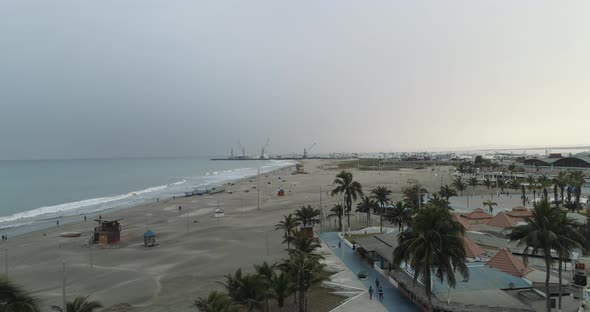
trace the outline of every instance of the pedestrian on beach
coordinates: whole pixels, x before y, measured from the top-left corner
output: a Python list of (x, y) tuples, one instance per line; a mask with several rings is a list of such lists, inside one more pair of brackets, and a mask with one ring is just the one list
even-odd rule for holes
[(378, 291), (379, 297), (379, 298), (382, 302), (383, 298), (383, 290), (381, 286), (380, 286)]
[(181, 209), (182, 209), (180, 205), (179, 204), (178, 210), (181, 211)]
[(85, 215), (84, 217), (84, 222), (88, 221), (87, 220), (87, 217)]
[(56, 223), (57, 227), (59, 227), (59, 220), (57, 220)]
[(372, 296), (374, 291), (371, 285), (368, 291), (369, 293), (370, 300), (372, 300)]

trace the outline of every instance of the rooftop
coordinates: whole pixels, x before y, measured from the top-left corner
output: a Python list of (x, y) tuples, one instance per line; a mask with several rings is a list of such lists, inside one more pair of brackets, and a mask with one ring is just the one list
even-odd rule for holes
[(527, 266), (520, 260), (513, 256), (511, 252), (507, 248), (503, 248), (493, 257), (487, 261), (487, 265), (493, 268), (497, 269), (501, 271), (518, 277), (522, 277), (533, 271), (533, 269)]

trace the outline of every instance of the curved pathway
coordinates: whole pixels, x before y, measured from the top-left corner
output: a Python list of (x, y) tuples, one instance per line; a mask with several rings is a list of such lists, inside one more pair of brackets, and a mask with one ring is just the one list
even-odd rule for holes
[[(354, 253), (350, 247), (343, 243), (341, 248), (337, 247), (340, 240), (337, 232), (325, 232), (318, 235), (355, 275), (361, 271), (365, 271), (369, 277), (361, 283), (368, 289), (371, 285), (375, 290), (375, 279), (378, 278), (383, 289), (384, 298), (381, 302), (388, 311), (402, 312), (411, 311), (420, 311), (417, 306), (406, 297), (383, 276), (372, 267), (363, 259), (358, 255)], [(373, 300), (378, 300), (377, 292), (375, 291), (373, 296)]]

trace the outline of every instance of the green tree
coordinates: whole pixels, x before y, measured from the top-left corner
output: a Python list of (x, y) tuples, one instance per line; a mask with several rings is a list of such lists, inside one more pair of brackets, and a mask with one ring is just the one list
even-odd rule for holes
[(36, 299), (28, 294), (19, 286), (15, 284), (4, 276), (0, 276), (0, 311), (13, 312), (36, 312), (40, 311), (36, 303)]
[(386, 215), (385, 218), (389, 223), (398, 225), (398, 229), (400, 232), (403, 231), (404, 225), (409, 225), (412, 221), (413, 210), (408, 208), (404, 207), (403, 202), (399, 201)]
[(310, 205), (305, 206), (301, 205), (295, 212), (295, 216), (297, 220), (298, 221), (305, 227), (309, 225), (313, 226), (313, 225), (318, 223), (321, 221), (317, 218), (319, 217), (321, 213), (319, 209), (314, 208)]
[(417, 211), (420, 206), (424, 201), (423, 195), (428, 192), (425, 188), (418, 184), (412, 186), (403, 190), (403, 196), (404, 206), (413, 210)]
[(454, 196), (458, 196), (454, 188), (448, 185), (443, 185), (445, 186), (441, 187), (440, 191), (438, 192), (440, 196), (448, 201), (449, 201), (450, 197)]
[(265, 311), (269, 311), (269, 305), (268, 301), (273, 295), (271, 287), (272, 279), (276, 265), (277, 264), (268, 264), (265, 260), (262, 265), (254, 265), (255, 270), (257, 275), (259, 276), (262, 281), (263, 288), (262, 290), (265, 302)]
[(258, 274), (242, 274), (241, 269), (238, 269), (234, 275), (229, 274), (225, 275), (226, 281), (224, 284), (229, 296), (235, 304), (242, 306), (249, 312), (263, 309), (263, 303), (265, 300), (265, 287), (263, 279)]
[(289, 295), (293, 285), (291, 280), (287, 274), (283, 272), (277, 273), (275, 272), (272, 277), (270, 287), (272, 291), (273, 297), (277, 300), (279, 308), (282, 308), (284, 305), (285, 298)]
[(376, 205), (375, 201), (372, 200), (371, 197), (365, 196), (361, 196), (361, 200), (360, 201), (357, 205), (356, 212), (366, 213), (367, 215), (367, 224), (368, 228), (370, 226), (370, 222), (371, 210), (375, 209)]
[(432, 272), (442, 283), (446, 278), (446, 283), (453, 289), (457, 283), (455, 274), (458, 270), (464, 279), (469, 277), (469, 271), (465, 263), (466, 259), (462, 237), (464, 230), (461, 224), (453, 220), (449, 211), (445, 209), (430, 206), (419, 211), (414, 218), (412, 231), (405, 231), (398, 235), (398, 246), (393, 253), (394, 266), (398, 268), (404, 263), (414, 271), (414, 283), (419, 279), (424, 286), (427, 298), (428, 311), (432, 311), (432, 287), (431, 280)]
[(286, 241), (288, 245), (288, 249), (290, 248), (289, 241), (289, 237), (293, 236), (294, 231), (300, 224), (298, 220), (293, 214), (288, 214), (290, 215), (284, 215), (284, 220), (280, 221), (279, 223), (275, 225), (275, 230), (283, 230), (284, 232), (284, 241)]
[(200, 297), (194, 302), (193, 307), (197, 308), (200, 312), (238, 312), (238, 308), (233, 304), (231, 298), (226, 294), (216, 291), (211, 291), (207, 297)]
[(488, 178), (487, 178), (482, 182), (485, 187), (489, 190), (494, 185), (493, 181), (492, 181)]
[(468, 186), (472, 186), (472, 190), (474, 194), (475, 191), (475, 187), (480, 184), (479, 183), (478, 179), (476, 177), (473, 177), (469, 178), (467, 182), (470, 185)]
[(491, 211), (493, 207), (493, 206), (497, 206), (497, 203), (490, 200), (485, 200), (487, 201), (483, 202), (483, 206), (485, 207), (489, 207), (490, 212)]
[(525, 218), (527, 224), (518, 226), (514, 228), (510, 235), (510, 239), (526, 246), (523, 253), (525, 264), (528, 260), (529, 253), (532, 255), (540, 255), (544, 258), (546, 271), (545, 287), (547, 312), (551, 312), (551, 300), (550, 296), (549, 283), (551, 267), (554, 261), (550, 250), (555, 249), (559, 246), (560, 234), (562, 230), (558, 228), (565, 212), (557, 207), (551, 207), (547, 200), (543, 200), (538, 203), (534, 202), (533, 216)]
[(571, 184), (574, 188), (575, 204), (576, 209), (579, 211), (580, 209), (580, 205), (581, 189), (585, 183), (585, 175), (580, 171), (572, 171), (570, 174), (570, 180)]
[[(92, 312), (97, 309), (102, 308), (102, 304), (96, 301), (89, 301), (87, 297), (78, 296), (72, 301), (68, 301), (66, 304), (66, 312)], [(52, 310), (60, 312), (64, 312), (62, 307), (56, 306), (51, 306)]]
[(431, 198), (429, 202), (432, 206), (440, 208), (448, 209), (449, 210), (453, 210), (450, 205), (450, 203), (447, 199), (440, 197), (436, 194), (434, 194), (432, 198)]
[(380, 232), (383, 233), (383, 218), (385, 206), (388, 205), (389, 201), (390, 201), (389, 196), (391, 195), (392, 191), (386, 187), (384, 186), (379, 186), (372, 190), (371, 191), (371, 195), (374, 200), (376, 204), (380, 209)]
[(453, 182), (451, 185), (453, 187), (457, 190), (459, 191), (459, 196), (462, 196), (462, 191), (463, 191), (467, 188), (467, 184), (464, 182), (463, 181), (461, 176), (458, 176)]
[(509, 183), (509, 187), (511, 187), (514, 191), (518, 191), (519, 190), (521, 186), (520, 182), (516, 179), (511, 179)]
[(344, 206), (345, 210), (348, 214), (347, 220), (347, 224), (350, 230), (350, 214), (352, 207), (352, 203), (357, 200), (357, 198), (363, 195), (362, 187), (360, 183), (353, 180), (353, 176), (352, 173), (345, 171), (341, 171), (336, 177), (333, 183), (336, 187), (332, 190), (331, 195), (334, 196), (339, 195), (343, 195), (344, 201)]
[(341, 233), (343, 229), (342, 220), (344, 208), (341, 204), (335, 204), (333, 208), (330, 209), (330, 214), (327, 216), (330, 217), (336, 216), (338, 219), (339, 230)]

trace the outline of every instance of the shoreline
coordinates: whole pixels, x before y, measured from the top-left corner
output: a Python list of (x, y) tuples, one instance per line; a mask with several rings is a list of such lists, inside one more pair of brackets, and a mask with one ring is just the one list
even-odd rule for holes
[[(11, 225), (0, 227), (0, 233), (8, 237), (15, 237), (29, 233), (43, 231), (55, 227), (58, 220), (61, 227), (74, 223), (80, 223), (85, 215), (89, 221), (101, 215), (111, 214), (115, 212), (129, 209), (155, 202), (167, 203), (171, 200), (187, 197), (200, 196), (206, 195), (198, 195), (186, 196), (185, 192), (177, 191), (177, 194), (171, 193), (163, 197), (146, 198), (129, 204), (122, 203), (117, 206), (102, 209), (98, 208), (89, 212), (80, 211), (80, 209), (72, 209), (65, 215), (58, 215), (37, 219), (36, 216), (21, 218), (14, 220), (15, 223), (21, 220), (30, 220), (31, 223)], [(209, 190), (223, 187), (232, 184), (240, 183), (240, 182), (254, 178), (259, 174), (249, 174), (244, 176), (235, 178), (229, 177), (223, 180), (208, 183), (194, 187), (193, 190)], [(270, 166), (259, 166), (260, 175), (269, 174), (278, 170), (294, 167), (295, 163), (290, 162), (278, 167), (272, 167), (267, 172), (263, 169)], [(16, 214), (27, 213), (48, 207), (54, 207), (87, 201), (91, 201), (108, 197), (102, 197), (100, 198), (94, 198), (51, 206), (46, 206), (33, 209), (18, 213)], [(117, 194), (109, 197), (116, 197), (132, 194), (135, 194), (146, 190), (140, 190), (122, 194)], [(238, 168), (240, 169), (225, 170), (220, 172), (230, 172), (248, 168)], [(217, 172), (213, 172), (202, 176), (215, 176)], [(17, 214), (6, 216), (1, 216), (0, 219), (10, 217)], [(178, 182), (174, 183), (168, 184), (165, 186), (177, 185)], [(38, 216), (49, 215), (52, 213), (38, 214)], [(147, 188), (150, 189), (158, 188), (162, 186), (156, 186)]]

